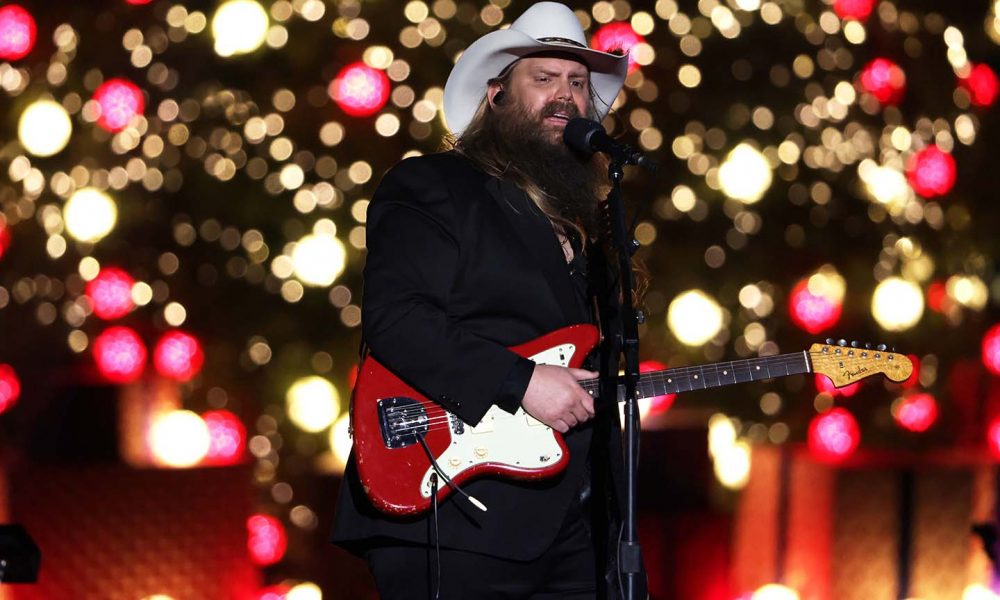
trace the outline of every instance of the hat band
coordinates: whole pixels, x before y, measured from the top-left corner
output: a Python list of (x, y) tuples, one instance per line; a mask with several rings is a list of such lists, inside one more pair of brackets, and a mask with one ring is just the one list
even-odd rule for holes
[(576, 41), (571, 39), (559, 37), (544, 37), (542, 38), (537, 38), (537, 41), (541, 42), (550, 43), (558, 43), (575, 46), (581, 48), (587, 48), (587, 46)]

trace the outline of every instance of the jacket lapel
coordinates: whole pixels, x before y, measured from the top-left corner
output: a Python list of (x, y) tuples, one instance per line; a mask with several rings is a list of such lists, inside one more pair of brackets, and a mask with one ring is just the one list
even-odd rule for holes
[(575, 294), (564, 256), (550, 222), (533, 203), (527, 195), (511, 182), (492, 177), (486, 184), (487, 189), (500, 206), (500, 210), (533, 261), (537, 262), (544, 278), (558, 305), (565, 324), (572, 324), (576, 321), (571, 319), (569, 311), (576, 306)]

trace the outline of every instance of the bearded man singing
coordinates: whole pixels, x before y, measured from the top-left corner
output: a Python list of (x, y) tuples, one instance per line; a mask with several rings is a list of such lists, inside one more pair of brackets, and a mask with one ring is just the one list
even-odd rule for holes
[(367, 210), (367, 258), (364, 274), (363, 334), (369, 353), (408, 385), (473, 427), (494, 407), (513, 414), (521, 410), (565, 436), (569, 466), (555, 477), (529, 482), (486, 476), (465, 483), (460, 487), (488, 509), (482, 511), (460, 494), (452, 494), (433, 512), (403, 518), (380, 512), (366, 495), (354, 457), (349, 461), (337, 508), (333, 541), (366, 558), (382, 599), (595, 598), (617, 593), (617, 579), (605, 548), (617, 541), (618, 473), (622, 456), (617, 410), (595, 412), (594, 399), (578, 382), (599, 375), (592, 370), (537, 364), (507, 349), (568, 325), (595, 322), (594, 304), (606, 306), (615, 294), (601, 275), (607, 268), (595, 243), (598, 205), (606, 178), (606, 165), (601, 159), (577, 155), (561, 141), (566, 122), (573, 117), (604, 118), (624, 82), (628, 57), (590, 50), (575, 13), (561, 3), (541, 2), (532, 6), (508, 28), (490, 33), (469, 46), (456, 64), (445, 87), (444, 114), (454, 137), (450, 151), (403, 160), (385, 175)]

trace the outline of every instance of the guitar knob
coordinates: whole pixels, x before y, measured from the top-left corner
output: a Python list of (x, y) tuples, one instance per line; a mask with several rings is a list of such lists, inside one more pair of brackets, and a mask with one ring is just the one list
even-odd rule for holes
[(847, 341), (845, 339), (841, 339), (837, 342), (838, 344), (838, 345), (843, 347), (847, 345)]

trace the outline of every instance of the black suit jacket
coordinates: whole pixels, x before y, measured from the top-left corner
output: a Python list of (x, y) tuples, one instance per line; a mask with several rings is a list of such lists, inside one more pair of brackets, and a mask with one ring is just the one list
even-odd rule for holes
[[(504, 404), (505, 395), (522, 395), (532, 368), (505, 347), (526, 342), (560, 327), (592, 320), (576, 300), (565, 259), (550, 222), (517, 186), (489, 176), (454, 151), (404, 160), (385, 175), (368, 208), (367, 231), (368, 256), (364, 273), (363, 332), (371, 354), (408, 383), (470, 424), (477, 423), (493, 403)], [(539, 556), (553, 541), (574, 498), (584, 486), (594, 421), (566, 435), (571, 461), (564, 474), (537, 484), (483, 477), (462, 487), (489, 507), (483, 514), (454, 493), (440, 505), (440, 545), (512, 559), (529, 560)], [(352, 456), (348, 464), (337, 507), (333, 541), (352, 549), (382, 537), (424, 544), (430, 541), (430, 515), (409, 519), (393, 518), (374, 509), (363, 493)], [(604, 418), (617, 418), (610, 410)]]

